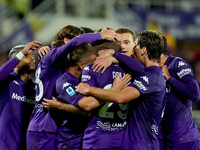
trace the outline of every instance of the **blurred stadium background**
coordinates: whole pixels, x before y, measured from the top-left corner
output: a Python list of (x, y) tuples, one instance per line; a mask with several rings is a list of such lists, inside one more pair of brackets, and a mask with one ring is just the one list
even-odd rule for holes
[[(164, 34), (167, 37), (169, 50), (173, 55), (179, 56), (186, 60), (192, 67), (196, 78), (200, 85), (200, 0), (138, 0), (140, 1), (132, 0), (0, 0), (0, 66), (4, 64), (8, 59), (7, 56), (9, 50), (14, 46), (20, 44), (25, 44), (33, 40), (37, 40), (43, 43), (43, 45), (50, 45), (56, 33), (63, 27), (69, 24), (74, 24), (81, 27), (89, 27), (95, 30), (97, 30), (105, 26), (110, 27), (115, 30), (119, 27), (125, 26), (131, 28), (136, 34), (142, 30), (149, 29), (157, 30)], [(200, 103), (196, 104), (193, 104), (193, 117), (200, 130)]]

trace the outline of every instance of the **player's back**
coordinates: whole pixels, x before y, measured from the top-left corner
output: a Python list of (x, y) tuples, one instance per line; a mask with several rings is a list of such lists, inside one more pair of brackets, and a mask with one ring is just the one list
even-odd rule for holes
[[(96, 149), (111, 148), (120, 148), (124, 133), (127, 122), (128, 108), (128, 103), (122, 104), (107, 102), (102, 106), (94, 112), (93, 117), (89, 123), (88, 127), (85, 131), (83, 141), (83, 149), (88, 149), (92, 148)], [(90, 86), (102, 88), (107, 89), (111, 88), (113, 82), (119, 72), (121, 72), (122, 77), (126, 74), (124, 70), (117, 65), (112, 65), (103, 73), (101, 73), (101, 71), (97, 73), (95, 72), (91, 69), (92, 65), (88, 65), (90, 66), (85, 67), (82, 74), (82, 82), (90, 84)]]

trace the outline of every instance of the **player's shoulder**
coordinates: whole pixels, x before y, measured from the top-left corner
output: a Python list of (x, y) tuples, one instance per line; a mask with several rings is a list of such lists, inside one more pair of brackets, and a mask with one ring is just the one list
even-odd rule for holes
[(191, 66), (186, 62), (186, 61), (179, 57), (177, 57), (173, 60), (172, 64), (173, 64), (175, 68), (189, 67)]

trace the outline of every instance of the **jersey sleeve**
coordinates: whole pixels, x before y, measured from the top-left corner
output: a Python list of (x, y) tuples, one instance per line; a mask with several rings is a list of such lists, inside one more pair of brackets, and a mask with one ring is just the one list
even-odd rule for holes
[(124, 64), (125, 65), (133, 72), (139, 73), (143, 73), (145, 71), (145, 67), (142, 63), (131, 57), (121, 53), (117, 51), (116, 50), (114, 55), (113, 55), (119, 62)]
[(63, 80), (59, 79), (57, 81), (56, 85), (57, 97), (59, 101), (66, 102), (71, 104), (75, 106), (76, 108), (77, 106), (77, 104), (80, 99), (84, 97), (85, 96), (81, 94), (76, 92), (74, 87), (78, 85), (76, 84), (75, 83), (72, 79), (69, 79), (67, 78)]
[(154, 80), (151, 80), (150, 76), (147, 75), (149, 74), (143, 73), (141, 74), (139, 74), (134, 80), (131, 85), (137, 89), (138, 89), (142, 96), (143, 95), (150, 94), (158, 91), (157, 86), (158, 88), (157, 82), (153, 81)]
[[(200, 98), (199, 87), (198, 83), (194, 77), (193, 75), (193, 71), (190, 65), (186, 62), (181, 59), (177, 59), (174, 63), (173, 73), (174, 77), (173, 75), (168, 81), (170, 84), (182, 94), (193, 101), (194, 102), (198, 102)], [(172, 74), (171, 72), (170, 74)]]
[(19, 62), (14, 56), (13, 58), (6, 62), (0, 69), (0, 82), (7, 78), (8, 76), (18, 64)]
[(70, 53), (74, 48), (83, 44), (87, 44), (97, 40), (100, 40), (101, 38), (101, 37), (100, 33), (86, 33), (88, 34), (83, 34), (75, 37), (72, 39), (66, 44), (62, 46), (57, 47), (53, 46), (51, 47), (51, 51), (44, 56), (42, 58), (48, 66), (55, 67), (59, 66), (57, 64), (66, 58), (66, 55)]

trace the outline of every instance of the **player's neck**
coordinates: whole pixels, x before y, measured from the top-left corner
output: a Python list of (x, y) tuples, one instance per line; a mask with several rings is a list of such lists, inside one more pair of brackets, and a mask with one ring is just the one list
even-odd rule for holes
[(71, 66), (73, 67), (69, 67), (67, 70), (73, 75), (78, 78), (80, 78), (82, 71), (83, 70), (78, 69), (78, 66)]

